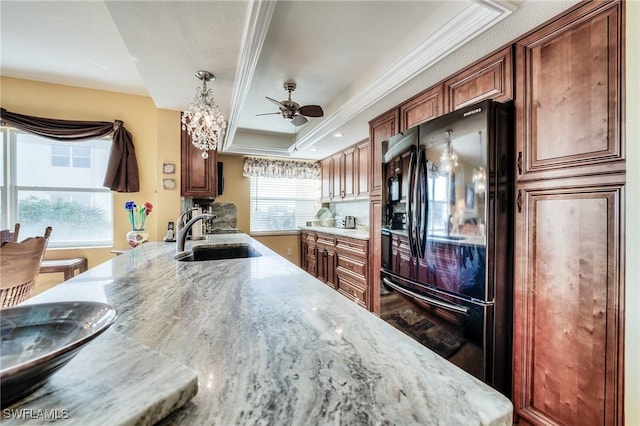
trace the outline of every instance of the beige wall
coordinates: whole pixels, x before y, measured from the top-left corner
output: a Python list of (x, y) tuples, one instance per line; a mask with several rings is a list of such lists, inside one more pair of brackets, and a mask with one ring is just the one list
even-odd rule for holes
[[(140, 174), (140, 191), (136, 193), (113, 193), (114, 212), (114, 247), (73, 249), (49, 249), (44, 258), (49, 259), (83, 256), (88, 259), (89, 267), (93, 267), (113, 257), (110, 250), (127, 248), (125, 236), (130, 227), (124, 209), (124, 202), (132, 200), (139, 204), (148, 201), (154, 204), (154, 209), (148, 220), (147, 230), (152, 240), (157, 240), (163, 237), (168, 220), (175, 220), (179, 213), (180, 199), (179, 190), (169, 191), (162, 190), (162, 161), (173, 161), (179, 166), (180, 158), (179, 154), (180, 146), (179, 113), (175, 111), (158, 110), (149, 97), (131, 95), (2, 77), (0, 89), (2, 107), (17, 113), (58, 119), (112, 121), (116, 119), (122, 120), (133, 137)], [(39, 278), (38, 285), (62, 281), (62, 274), (45, 274)]]

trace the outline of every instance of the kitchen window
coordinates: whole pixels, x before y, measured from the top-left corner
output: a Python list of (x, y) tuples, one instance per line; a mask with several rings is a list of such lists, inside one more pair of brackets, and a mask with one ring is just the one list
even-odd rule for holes
[(256, 157), (246, 157), (244, 161), (243, 175), (250, 178), (250, 227), (251, 233), (284, 233), (298, 231), (298, 227), (313, 219), (320, 206), (321, 190), (320, 167), (317, 162), (293, 160), (279, 160)]
[(54, 167), (91, 168), (91, 148), (86, 146), (55, 145), (51, 147), (51, 166)]
[(15, 221), (21, 224), (20, 237), (42, 235), (47, 226), (53, 227), (48, 247), (67, 247), (111, 246), (113, 242), (113, 203), (111, 191), (103, 185), (111, 144), (111, 137), (77, 142), (62, 142), (42, 137), (4, 126), (1, 130), (3, 171), (0, 175), (2, 216), (2, 228), (12, 228)]
[(251, 177), (250, 190), (251, 207), (250, 208), (251, 232), (297, 231), (299, 226), (304, 226), (306, 222), (312, 220), (319, 208), (319, 204), (321, 184), (319, 179), (272, 178), (258, 177)]

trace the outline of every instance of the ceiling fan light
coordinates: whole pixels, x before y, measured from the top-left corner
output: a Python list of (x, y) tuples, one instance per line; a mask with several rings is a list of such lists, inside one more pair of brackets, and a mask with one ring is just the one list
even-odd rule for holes
[(187, 131), (188, 135), (191, 137), (193, 146), (203, 151), (201, 155), (205, 159), (209, 157), (208, 151), (217, 149), (218, 142), (226, 128), (226, 123), (223, 116), (220, 111), (213, 98), (211, 90), (207, 88), (206, 82), (215, 78), (212, 74), (206, 71), (198, 71), (195, 76), (203, 81), (202, 87), (197, 89), (195, 97), (183, 113), (181, 119), (182, 125), (182, 129)]

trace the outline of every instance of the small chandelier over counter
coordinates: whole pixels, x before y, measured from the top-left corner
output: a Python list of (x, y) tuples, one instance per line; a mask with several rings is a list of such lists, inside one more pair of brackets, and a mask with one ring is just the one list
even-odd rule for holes
[(442, 154), (440, 158), (440, 167), (442, 175), (447, 175), (451, 174), (458, 165), (458, 156), (453, 150), (451, 146), (451, 136), (452, 130), (448, 130), (446, 133), (447, 137), (447, 142), (445, 146)]
[(203, 151), (201, 155), (204, 159), (209, 157), (208, 151), (217, 149), (218, 141), (223, 137), (223, 133), (227, 126), (223, 116), (220, 112), (218, 107), (215, 103), (210, 89), (207, 89), (207, 82), (215, 79), (214, 75), (207, 71), (198, 71), (194, 75), (203, 82), (202, 87), (197, 89), (196, 95), (182, 115), (182, 129), (187, 131), (192, 140), (192, 144), (198, 149)]
[(478, 133), (479, 137), (480, 151), (480, 159), (481, 165), (473, 169), (472, 179), (475, 189), (476, 193), (480, 195), (484, 194), (486, 190), (486, 185), (487, 179), (485, 166), (484, 151), (482, 141), (482, 133), (480, 130)]

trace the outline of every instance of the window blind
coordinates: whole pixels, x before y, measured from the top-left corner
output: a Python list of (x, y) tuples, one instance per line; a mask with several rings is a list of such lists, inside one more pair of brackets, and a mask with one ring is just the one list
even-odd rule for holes
[(304, 226), (305, 222), (313, 219), (319, 207), (321, 179), (272, 178), (262, 177), (251, 177), (250, 190), (250, 197), (251, 205), (250, 209), (251, 227), (251, 232), (258, 232), (296, 230), (298, 226)]

